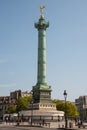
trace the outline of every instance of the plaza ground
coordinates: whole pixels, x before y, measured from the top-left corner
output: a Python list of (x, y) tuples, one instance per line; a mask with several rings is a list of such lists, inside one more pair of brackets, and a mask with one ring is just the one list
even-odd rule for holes
[[(6, 125), (0, 125), (0, 130), (62, 130), (58, 128), (48, 128), (40, 127), (36, 127), (24, 126), (20, 126)], [(75, 128), (71, 129), (72, 130), (85, 130), (82, 128), (73, 129)], [(69, 128), (68, 130), (70, 130)]]
[[(3, 123), (1, 124), (0, 125), (0, 130), (61, 130), (61, 128), (57, 127), (55, 129), (55, 126), (53, 126), (54, 128), (51, 127), (50, 129), (49, 125), (36, 125), (38, 126), (34, 125), (32, 126), (24, 124), (18, 125), (16, 124), (18, 123)], [(75, 130), (79, 129), (78, 127), (73, 127), (75, 128), (67, 128), (69, 129), (73, 130), (71, 129)], [(81, 129), (79, 130), (84, 130), (82, 129), (80, 128)], [(54, 123), (53, 125), (55, 125)], [(62, 126), (62, 125), (61, 124), (61, 126)], [(62, 129), (63, 129), (63, 128), (62, 127)]]

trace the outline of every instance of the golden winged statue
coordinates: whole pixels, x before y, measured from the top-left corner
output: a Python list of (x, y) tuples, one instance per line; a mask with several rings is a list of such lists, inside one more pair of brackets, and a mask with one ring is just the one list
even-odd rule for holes
[(43, 18), (44, 16), (43, 15), (43, 11), (45, 7), (46, 6), (40, 6), (40, 13)]

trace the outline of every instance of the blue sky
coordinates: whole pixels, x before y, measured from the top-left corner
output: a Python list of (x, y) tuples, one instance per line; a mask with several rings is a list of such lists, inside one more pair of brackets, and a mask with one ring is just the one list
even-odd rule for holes
[(37, 81), (37, 56), (38, 36), (38, 32), (34, 27), (34, 23), (37, 22), (40, 16), (39, 5), (45, 5), (44, 13), (46, 21), (49, 21), (50, 25), (47, 31), (47, 83), (52, 86), (52, 98), (60, 99), (64, 99), (63, 92), (66, 88), (68, 95), (68, 100), (73, 101), (77, 98), (82, 95), (87, 95), (87, 0), (0, 0), (0, 96), (9, 95), (10, 92), (19, 89), (24, 90), (31, 90), (33, 85), (35, 85)]

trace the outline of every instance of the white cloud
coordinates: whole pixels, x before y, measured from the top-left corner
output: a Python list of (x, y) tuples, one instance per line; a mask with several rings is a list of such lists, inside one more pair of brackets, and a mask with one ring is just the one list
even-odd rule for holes
[(0, 84), (0, 88), (9, 88), (17, 86), (16, 85), (16, 83), (11, 83), (13, 84)]

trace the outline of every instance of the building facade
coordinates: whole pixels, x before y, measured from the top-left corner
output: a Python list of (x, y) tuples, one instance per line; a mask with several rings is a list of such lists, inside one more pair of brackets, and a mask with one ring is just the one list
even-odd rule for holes
[(9, 103), (10, 104), (11, 103), (10, 96), (3, 96), (1, 97), (0, 98), (0, 114), (1, 116), (7, 111)]
[(8, 108), (8, 106), (13, 104), (16, 105), (17, 101), (18, 98), (21, 97), (32, 96), (32, 93), (28, 91), (14, 90), (16, 91), (10, 92), (10, 96), (1, 96), (0, 99), (0, 116), (2, 117), (6, 112)]
[(75, 99), (75, 103), (78, 109), (79, 115), (82, 120), (86, 120), (87, 116), (87, 96), (81, 96), (77, 99)]

